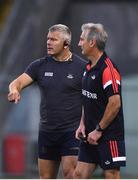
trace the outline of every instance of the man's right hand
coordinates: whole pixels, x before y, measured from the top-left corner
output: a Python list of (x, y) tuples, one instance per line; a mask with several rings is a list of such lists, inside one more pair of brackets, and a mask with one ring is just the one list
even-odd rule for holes
[(9, 90), (8, 99), (10, 102), (14, 102), (16, 104), (18, 103), (21, 97), (20, 94), (22, 90), (22, 89), (30, 85), (33, 81), (33, 80), (28, 74), (24, 73), (22, 74), (16, 79), (11, 82), (9, 86)]
[(20, 92), (19, 94), (18, 90), (11, 90), (8, 95), (8, 99), (10, 102), (14, 102), (16, 105), (18, 103), (21, 97), (20, 96)]
[(85, 130), (85, 126), (81, 124), (76, 131), (76, 136), (75, 134), (76, 139), (80, 139), (78, 140), (82, 139), (79, 137), (84, 137), (85, 138), (86, 137)]

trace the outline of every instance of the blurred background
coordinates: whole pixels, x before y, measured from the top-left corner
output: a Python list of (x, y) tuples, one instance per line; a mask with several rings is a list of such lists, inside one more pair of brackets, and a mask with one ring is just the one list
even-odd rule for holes
[[(137, 159), (138, 146), (138, 67), (138, 2), (132, 0), (128, 1), (106, 0), (53, 0), (0, 0), (0, 178), (17, 178), (21, 177), (26, 178), (38, 178), (37, 155), (37, 141), (39, 118), (39, 106), (40, 100), (38, 88), (34, 85), (26, 89), (22, 94), (22, 99), (18, 105), (7, 102), (8, 85), (11, 81), (24, 71), (27, 65), (34, 60), (43, 56), (46, 54), (46, 38), (49, 27), (54, 24), (61, 23), (68, 25), (73, 33), (71, 50), (80, 55), (81, 55), (81, 52), (77, 45), (81, 31), (80, 27), (85, 22), (103, 23), (109, 35), (106, 50), (107, 53), (118, 66), (121, 72), (123, 79), (123, 93), (126, 139), (127, 161), (127, 167), (121, 169), (123, 178), (138, 178), (138, 157)], [(102, 173), (100, 169), (95, 174), (95, 176), (101, 177)], [(62, 178), (62, 174), (59, 172), (59, 178)]]

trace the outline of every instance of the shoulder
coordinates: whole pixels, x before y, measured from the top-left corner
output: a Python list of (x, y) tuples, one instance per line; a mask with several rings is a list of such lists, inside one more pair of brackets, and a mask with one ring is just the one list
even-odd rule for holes
[(87, 64), (87, 61), (78, 55), (74, 53), (73, 54), (73, 61), (81, 65), (82, 65), (82, 66)]
[(120, 82), (121, 77), (120, 73), (117, 67), (113, 61), (108, 57), (105, 59), (105, 64), (104, 62), (105, 65), (103, 69), (103, 79), (110, 80), (118, 79)]
[(112, 60), (110, 60), (112, 59), (107, 56), (105, 60), (105, 67), (106, 69), (109, 68), (107, 69), (111, 71), (116, 70), (119, 74), (120, 72), (117, 66)]
[(48, 57), (42, 57), (37, 59), (36, 59), (31, 62), (30, 65), (31, 66), (36, 66), (37, 67), (42, 65), (46, 63), (49, 59)]

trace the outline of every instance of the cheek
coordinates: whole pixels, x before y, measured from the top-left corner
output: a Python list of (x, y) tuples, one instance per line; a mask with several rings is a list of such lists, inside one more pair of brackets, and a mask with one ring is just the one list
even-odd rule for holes
[(62, 50), (63, 48), (63, 44), (59, 44), (55, 47), (59, 50)]
[(88, 48), (87, 44), (84, 44), (83, 46), (86, 51), (88, 50)]
[(56, 44), (54, 48), (55, 52), (61, 52), (63, 49), (63, 44), (58, 44), (57, 46)]
[(57, 42), (55, 45), (56, 50), (57, 49), (59, 49), (63, 48), (63, 42)]
[(85, 54), (89, 54), (90, 50), (91, 51), (88, 45), (85, 45), (83, 48), (83, 49), (85, 53)]

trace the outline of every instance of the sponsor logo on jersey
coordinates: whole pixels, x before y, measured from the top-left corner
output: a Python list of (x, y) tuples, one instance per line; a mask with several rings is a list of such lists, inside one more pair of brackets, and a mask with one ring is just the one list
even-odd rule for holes
[(104, 164), (109, 165), (110, 163), (110, 161), (108, 160), (104, 162), (106, 163)]
[(72, 74), (68, 74), (67, 77), (69, 79), (73, 79), (74, 78)]
[(92, 79), (94, 80), (96, 77), (95, 75), (92, 75), (91, 78)]
[(92, 93), (83, 89), (82, 90), (82, 94), (87, 97), (91, 99), (97, 99), (97, 94), (96, 93)]
[(53, 76), (53, 72), (45, 72), (44, 76), (52, 77)]

